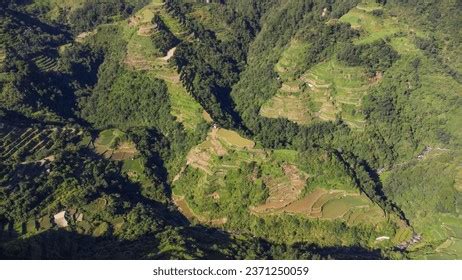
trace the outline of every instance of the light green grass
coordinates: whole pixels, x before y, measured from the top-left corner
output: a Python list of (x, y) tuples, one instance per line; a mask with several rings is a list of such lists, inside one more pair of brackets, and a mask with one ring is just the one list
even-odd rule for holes
[(125, 133), (117, 129), (106, 129), (108, 130), (101, 131), (96, 141), (98, 144), (110, 147), (111, 145), (117, 137), (121, 137), (125, 135)]
[(189, 94), (181, 84), (168, 82), (167, 84), (172, 108), (172, 114), (176, 117), (179, 122), (181, 122), (188, 131), (194, 131), (199, 124), (204, 121), (202, 115), (203, 110), (199, 103)]
[(185, 30), (177, 19), (173, 17), (164, 9), (160, 9), (160, 15), (163, 21), (167, 26), (170, 31), (176, 36), (181, 39), (186, 39), (185, 37), (186, 35)]
[(128, 159), (130, 160), (124, 160), (123, 163), (122, 168), (122, 172), (126, 173), (127, 172), (135, 172), (138, 174), (143, 174), (145, 169), (143, 164), (143, 160), (140, 158), (136, 159), (132, 159), (134, 160)]
[(134, 34), (132, 38), (127, 45), (127, 54), (132, 55), (135, 57), (148, 62), (153, 63), (155, 59), (159, 57), (161, 54), (159, 50), (155, 48), (150, 37), (146, 36), (141, 36)]
[(225, 142), (238, 148), (245, 148), (250, 149), (254, 147), (255, 143), (251, 140), (245, 138), (241, 136), (236, 132), (231, 130), (223, 129), (219, 129), (217, 133), (217, 136), (221, 139), (225, 141)]
[(276, 95), (263, 104), (260, 110), (260, 115), (264, 117), (271, 118), (285, 118), (291, 121), (295, 122), (299, 124), (308, 124), (311, 119), (309, 108), (309, 100), (307, 95), (303, 93), (301, 94), (289, 94), (280, 92)]
[(313, 204), (313, 209), (319, 208), (322, 212), (322, 207), (327, 203), (332, 200), (334, 200), (338, 199), (341, 194), (339, 193), (327, 193), (323, 195)]
[[(426, 36), (426, 34), (419, 30), (412, 28), (401, 20), (399, 17), (393, 17), (389, 15), (387, 9), (384, 9), (372, 1), (364, 1), (357, 6), (358, 7), (352, 9), (346, 14), (341, 17), (340, 21), (351, 24), (353, 28), (360, 29), (364, 31), (364, 32), (359, 39), (354, 42), (357, 44), (371, 43), (378, 40), (392, 37), (398, 33), (405, 34), (414, 33), (420, 36)], [(384, 12), (382, 16), (373, 16), (372, 11), (377, 9), (382, 9)]]
[(395, 37), (391, 38), (390, 43), (391, 46), (401, 55), (411, 55), (415, 56), (422, 55), (421, 49), (420, 51), (411, 40), (412, 39), (406, 36), (401, 36), (403, 37)]
[(272, 156), (279, 161), (290, 163), (291, 163), (295, 162), (298, 156), (298, 152), (293, 150), (285, 149), (278, 149), (272, 151)]
[(195, 7), (189, 15), (196, 20), (206, 28), (214, 31), (218, 39), (225, 41), (229, 39), (231, 31), (231, 29), (225, 22), (222, 18), (217, 17), (214, 13), (214, 9), (221, 4), (210, 3), (208, 4), (195, 4)]
[(333, 102), (334, 106), (328, 104), (326, 99), (322, 104), (320, 110), (322, 114), (327, 115), (325, 118), (330, 119), (337, 114), (341, 116), (351, 127), (361, 129), (364, 125), (364, 119), (360, 111), (361, 103), (362, 98), (367, 94), (370, 84), (363, 67), (353, 67), (347, 66), (333, 58), (325, 62), (320, 63), (311, 68), (308, 72), (303, 75), (302, 79), (305, 79), (311, 86), (312, 90), (323, 92), (329, 96), (329, 102)]

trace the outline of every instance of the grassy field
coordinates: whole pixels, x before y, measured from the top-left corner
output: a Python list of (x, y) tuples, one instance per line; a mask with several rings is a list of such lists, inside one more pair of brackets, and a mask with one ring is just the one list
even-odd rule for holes
[[(319, 120), (323, 121), (334, 120), (340, 116), (351, 128), (363, 130), (365, 123), (363, 116), (361, 112), (361, 100), (367, 93), (371, 84), (362, 67), (347, 67), (333, 58), (330, 60), (317, 64), (302, 75), (295, 82), (303, 85), (304, 90), (300, 90), (290, 93), (284, 92), (280, 92), (264, 104), (260, 110), (260, 115), (270, 118), (286, 118), (300, 124), (307, 124), (313, 121)], [(295, 88), (289, 84), (286, 88)]]
[(35, 0), (28, 6), (30, 7), (34, 7), (35, 9), (39, 8), (46, 10), (48, 10), (47, 15), (48, 18), (56, 21), (62, 12), (62, 10), (67, 10), (72, 11), (80, 7), (84, 4), (86, 0)]
[(163, 59), (163, 55), (154, 47), (149, 34), (155, 30), (149, 31), (149, 27), (153, 27), (151, 21), (154, 15), (158, 13), (171, 32), (175, 34), (180, 40), (187, 40), (187, 35), (180, 23), (166, 12), (162, 5), (162, 1), (155, 0), (137, 12), (134, 16), (127, 20), (119, 22), (123, 29), (127, 42), (127, 50), (124, 62), (130, 69), (137, 70), (148, 71), (148, 74), (165, 81), (167, 85), (172, 108), (171, 114), (176, 117), (179, 122), (183, 124), (187, 131), (194, 132), (198, 124), (205, 120), (202, 116), (203, 110), (199, 103), (190, 95), (182, 85), (177, 72), (167, 61)]
[(369, 207), (370, 203), (366, 198), (359, 196), (346, 196), (336, 200), (332, 200), (324, 204), (322, 208), (322, 218), (329, 219), (335, 219), (344, 217), (348, 212), (356, 208)]
[(148, 187), (154, 185), (151, 181), (147, 176), (145, 172), (145, 168), (143, 159), (140, 157), (132, 159), (127, 159), (123, 161), (122, 169), (122, 173), (126, 175), (132, 182), (139, 183), (144, 187)]
[(422, 55), (422, 51), (417, 48), (410, 37), (406, 36), (402, 36), (404, 37), (395, 37), (391, 38), (390, 43), (391, 46), (401, 55), (407, 55), (418, 56)]
[(459, 167), (457, 170), (457, 172), (455, 178), (454, 186), (457, 191), (462, 192), (462, 167)]
[(401, 27), (396, 18), (386, 18), (374, 16), (373, 14), (366, 9), (361, 9), (357, 7), (351, 10), (346, 14), (340, 18), (340, 21), (345, 22), (351, 24), (353, 28), (360, 29), (365, 33), (355, 42), (359, 44), (366, 43), (370, 43), (375, 41), (392, 35), (400, 31)]
[(295, 94), (279, 93), (272, 98), (261, 107), (260, 111), (260, 115), (264, 117), (271, 118), (286, 118), (296, 123), (301, 124), (307, 124), (311, 121), (311, 117), (309, 109), (309, 99), (307, 95), (303, 94)]
[(94, 148), (97, 153), (109, 159), (122, 161), (123, 160), (132, 160), (139, 154), (136, 148), (135, 144), (127, 139), (125, 133), (117, 129), (106, 129), (108, 130), (101, 131), (98, 136), (94, 142)]

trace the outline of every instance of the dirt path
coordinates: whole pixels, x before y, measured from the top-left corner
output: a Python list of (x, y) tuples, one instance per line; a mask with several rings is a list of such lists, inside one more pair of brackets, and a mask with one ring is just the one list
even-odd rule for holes
[(166, 56), (161, 58), (160, 59), (164, 61), (168, 61), (174, 54), (176, 50), (176, 47), (173, 48), (169, 50), (168, 51)]
[(26, 161), (19, 163), (23, 165), (33, 163), (37, 163), (41, 165), (39, 166), (43, 166), (46, 162), (53, 162), (55, 160), (55, 156), (53, 155), (46, 157), (40, 160), (32, 161)]

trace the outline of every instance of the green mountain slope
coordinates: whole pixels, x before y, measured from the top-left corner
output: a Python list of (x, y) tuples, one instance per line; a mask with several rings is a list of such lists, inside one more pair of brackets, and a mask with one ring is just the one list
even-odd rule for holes
[(22, 1), (8, 0), (0, 13), (0, 258), (64, 259), (69, 258), (191, 259), (224, 258), (282, 259), (305, 258), (373, 259), (378, 258), (461, 259), (460, 209), (462, 201), (461, 148), (462, 92), (460, 27), (462, 8), (458, 1), (343, 0), (245, 1), (120, 0), (114, 1), (87, 0), (63, 1), (46, 0)]

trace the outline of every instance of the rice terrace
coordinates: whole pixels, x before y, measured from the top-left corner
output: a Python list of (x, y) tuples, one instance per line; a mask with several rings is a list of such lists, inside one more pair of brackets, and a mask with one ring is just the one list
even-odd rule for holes
[(8, 260), (39, 259), (187, 260), (192, 259), (250, 260), (340, 259), (355, 260), (462, 260), (462, 80), (462, 8), (458, 0), (346, 0), (338, 1), (316, 0), (112, 0), (4, 0), (0, 9), (0, 258)]

